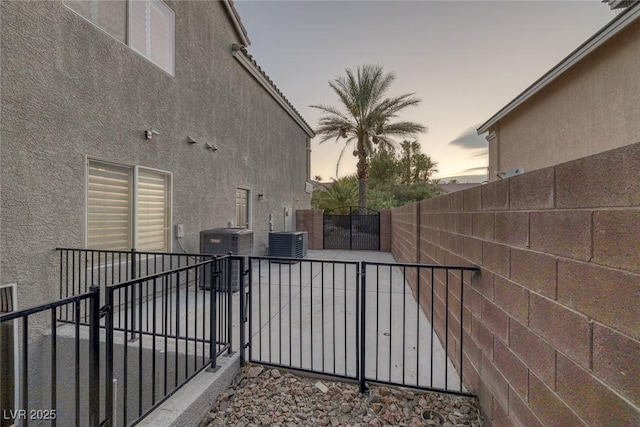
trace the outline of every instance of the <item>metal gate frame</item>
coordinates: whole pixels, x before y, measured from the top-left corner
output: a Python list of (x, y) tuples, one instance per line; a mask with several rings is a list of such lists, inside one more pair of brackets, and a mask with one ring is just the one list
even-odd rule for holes
[[(249, 257), (246, 271), (243, 264), (242, 270), (248, 278), (248, 285), (241, 280), (240, 314), (241, 363), (249, 362), (275, 367), (357, 381), (361, 392), (368, 391), (367, 383), (383, 384), (473, 397), (465, 388), (462, 382), (464, 290), (464, 274), (480, 272), (478, 267), (451, 266), (399, 263), (390, 263), (261, 257)], [(298, 286), (302, 293), (302, 266), (311, 264), (310, 277), (311, 299), (316, 288), (316, 299), (304, 303), (313, 319), (313, 309), (328, 313), (329, 323), (322, 316), (322, 324), (313, 331), (313, 321), (309, 323), (311, 330), (303, 331), (302, 299), (291, 304), (291, 290)], [(388, 328), (388, 346), (378, 346), (381, 312), (388, 313), (388, 322), (381, 329)], [(311, 363), (302, 364), (302, 335), (309, 333), (311, 345)], [(315, 345), (321, 347), (322, 365), (313, 362), (313, 339), (319, 337), (318, 328), (322, 328), (322, 343)], [(292, 335), (300, 334), (300, 357), (292, 357), (291, 349)], [(444, 353), (444, 372), (434, 372), (434, 348), (439, 352), (440, 364)], [(341, 307), (341, 303), (345, 306), (344, 320), (336, 327), (335, 306)], [(388, 312), (380, 301), (380, 288), (388, 288)], [(356, 311), (347, 319), (347, 287), (353, 292), (349, 303)], [(276, 358), (272, 357), (271, 340), (265, 348), (263, 333), (269, 340), (275, 336)], [(388, 376), (378, 368), (378, 357), (389, 365)], [(336, 369), (336, 348), (340, 358), (344, 357), (344, 369)], [(336, 271), (343, 275), (344, 288), (336, 287)], [(325, 368), (324, 354), (333, 354), (333, 364), (328, 363), (329, 369)], [(392, 319), (392, 310), (401, 309), (401, 327), (397, 318)], [(458, 346), (450, 342), (449, 333), (459, 334)], [(396, 283), (403, 283), (401, 296), (398, 287), (392, 292), (394, 274)], [(336, 331), (341, 340), (344, 333), (344, 347), (336, 344)], [(391, 373), (392, 359), (401, 366), (395, 366), (395, 380)], [(448, 314), (441, 319), (433, 316), (439, 310)], [(413, 320), (417, 329), (412, 336), (409, 325)], [(429, 330), (422, 331), (418, 325), (430, 323)], [(440, 380), (444, 380), (442, 387), (434, 382), (434, 373)], [(460, 377), (449, 376), (450, 369), (456, 370)], [(415, 367), (415, 377), (404, 374)], [(333, 337), (333, 344), (323, 341), (326, 336)], [(419, 360), (429, 359), (429, 364), (420, 366)], [(413, 354), (405, 355), (405, 350), (413, 346)], [(409, 309), (407, 303), (412, 297), (415, 302)], [(320, 264), (320, 270), (314, 272), (314, 263)], [(255, 295), (256, 289), (264, 289), (262, 295)], [(348, 361), (347, 346), (353, 353)], [(325, 334), (325, 325), (334, 329)], [(347, 345), (347, 335), (355, 341)], [(292, 327), (300, 319), (297, 331)], [(253, 325), (258, 315), (258, 329)], [(289, 340), (283, 339), (283, 334), (289, 334)], [(430, 350), (430, 356), (420, 352)], [(287, 343), (289, 347), (288, 359), (286, 355)], [(301, 279), (298, 284), (290, 279)], [(345, 300), (340, 300), (343, 289)], [(305, 312), (305, 322), (310, 314)], [(420, 340), (416, 345), (411, 339)], [(298, 303), (301, 311), (296, 313)], [(454, 358), (459, 361), (456, 368)], [(318, 302), (318, 288), (321, 296)], [(411, 281), (413, 287), (406, 285)]]
[[(323, 245), (324, 249), (364, 250), (380, 250), (380, 212), (367, 208), (363, 208), (353, 206), (344, 206), (323, 212)], [(338, 235), (338, 241), (329, 241), (334, 239), (328, 239), (328, 224), (339, 230), (348, 230), (348, 242), (341, 240), (347, 236)], [(360, 225), (362, 220), (366, 221), (365, 227), (367, 228), (364, 234), (376, 237), (358, 238), (362, 233), (355, 227)], [(349, 213), (330, 213), (348, 209)], [(373, 213), (361, 213), (362, 208), (368, 212), (375, 212)], [(348, 221), (348, 228), (343, 224)], [(366, 231), (373, 231), (373, 234)]]

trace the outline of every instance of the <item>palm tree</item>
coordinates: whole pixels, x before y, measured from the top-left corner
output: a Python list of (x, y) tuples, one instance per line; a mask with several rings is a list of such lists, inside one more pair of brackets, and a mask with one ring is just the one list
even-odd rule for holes
[(318, 209), (322, 209), (326, 211), (331, 211), (336, 214), (344, 214), (349, 212), (349, 207), (354, 205), (358, 196), (358, 183), (357, 178), (353, 175), (340, 178), (327, 185), (325, 185), (313, 193), (311, 203), (313, 208)]
[(369, 157), (373, 150), (373, 145), (379, 144), (395, 151), (394, 137), (414, 136), (427, 130), (423, 125), (408, 121), (393, 121), (401, 110), (410, 106), (417, 106), (421, 101), (411, 93), (393, 97), (386, 97), (386, 93), (395, 78), (394, 73), (384, 73), (382, 67), (377, 65), (363, 65), (354, 72), (350, 69), (346, 69), (346, 76), (338, 77), (328, 83), (338, 96), (342, 109), (325, 105), (311, 105), (325, 113), (320, 119), (316, 134), (324, 136), (319, 143), (335, 138), (337, 143), (340, 138), (347, 139), (339, 158), (338, 165), (347, 147), (355, 143), (353, 155), (358, 157), (357, 174), (359, 189), (358, 201), (360, 208), (367, 208), (367, 182), (369, 170)]

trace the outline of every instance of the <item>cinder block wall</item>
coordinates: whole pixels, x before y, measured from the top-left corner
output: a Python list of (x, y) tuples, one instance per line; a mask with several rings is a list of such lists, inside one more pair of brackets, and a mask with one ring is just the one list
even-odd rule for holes
[[(464, 280), (463, 339), (463, 379), (479, 396), (482, 413), (491, 425), (554, 426), (563, 425), (616, 426), (640, 425), (640, 142), (629, 146), (400, 208), (392, 210), (392, 252), (397, 261), (481, 266), (481, 274)], [(435, 315), (442, 311), (442, 278), (435, 277)], [(450, 303), (455, 303), (461, 292), (454, 285), (449, 290)], [(457, 349), (459, 335), (452, 326), (449, 334)], [(450, 324), (458, 322), (460, 313), (449, 312)], [(421, 287), (421, 292), (430, 297), (430, 285)], [(441, 337), (443, 328), (435, 328)]]
[(320, 209), (310, 209), (306, 210), (296, 210), (296, 231), (307, 231), (308, 235), (308, 249), (323, 249), (323, 211)]

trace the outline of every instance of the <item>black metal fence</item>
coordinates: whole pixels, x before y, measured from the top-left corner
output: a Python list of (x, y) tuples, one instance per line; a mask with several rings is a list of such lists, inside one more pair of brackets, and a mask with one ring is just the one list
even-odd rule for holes
[[(0, 362), (3, 368), (0, 383), (5, 390), (10, 388), (17, 396), (7, 408), (3, 400), (2, 425), (24, 425), (46, 423), (52, 425), (99, 425), (101, 394), (100, 376), (99, 337), (100, 288), (95, 287), (85, 293), (40, 306), (0, 315), (0, 344), (4, 349), (15, 346), (13, 353), (19, 355)], [(86, 304), (89, 312), (88, 329), (81, 321), (81, 307)], [(67, 322), (61, 323), (57, 317), (57, 310), (68, 310), (70, 314)]]
[[(228, 261), (228, 256), (219, 256), (204, 254), (185, 254), (160, 252), (118, 251), (65, 248), (58, 248), (59, 255), (59, 285), (61, 299), (87, 291), (92, 286), (99, 286), (104, 292), (109, 286), (118, 285), (118, 289), (123, 289), (125, 284), (130, 284), (126, 291), (122, 290), (114, 295), (110, 304), (114, 317), (113, 326), (116, 331), (128, 330), (130, 339), (135, 339), (138, 334), (153, 334), (153, 327), (157, 327), (156, 332), (175, 338), (179, 336), (180, 317), (191, 302), (199, 300), (199, 290), (203, 295), (206, 290), (212, 288), (218, 291), (225, 291), (233, 268), (237, 269), (238, 260)], [(230, 320), (231, 294), (226, 298), (217, 298), (217, 323), (219, 344), (228, 349), (230, 345)], [(153, 308), (162, 307), (155, 312), (166, 317), (166, 325), (157, 325), (151, 322)], [(157, 282), (162, 273), (176, 272), (169, 279), (166, 275), (162, 287)], [(65, 322), (69, 317), (69, 310), (59, 310), (59, 319)], [(81, 324), (87, 324), (84, 305), (81, 309)], [(210, 260), (214, 260), (213, 264), (205, 263)], [(198, 305), (194, 308), (197, 316)], [(131, 287), (132, 282), (139, 284)]]
[[(20, 368), (18, 374), (2, 369), (0, 373), (3, 388), (14, 383), (19, 391), (17, 398), (11, 400), (11, 408), (2, 407), (4, 416), (28, 425), (31, 408), (49, 408), (35, 414), (49, 425), (129, 425), (143, 418), (204, 368), (216, 368), (218, 355), (232, 352), (233, 296), (231, 289), (232, 271), (240, 272), (240, 260), (226, 256), (166, 254), (60, 249), (60, 290), (71, 294), (54, 303), (0, 315), (0, 346), (18, 334), (15, 355), (9, 363)], [(0, 360), (0, 366), (8, 365), (8, 361)], [(143, 274), (131, 273), (131, 268)]]
[[(114, 380), (106, 382), (105, 398), (107, 419), (113, 420), (111, 425), (127, 425), (147, 415), (174, 392), (203, 369), (209, 367), (216, 368), (218, 355), (231, 351), (232, 339), (232, 293), (222, 291), (226, 286), (229, 258), (223, 257), (208, 260), (116, 284), (107, 287), (104, 307), (106, 335), (106, 377)], [(204, 285), (206, 276), (210, 277), (211, 289), (207, 290)], [(133, 294), (146, 296), (146, 298), (131, 298)]]
[(359, 322), (358, 310), (360, 285), (357, 280), (360, 266), (358, 262), (351, 262), (259, 257), (250, 257), (248, 273), (250, 286), (247, 287), (246, 304), (241, 309), (248, 324), (249, 357), (251, 361), (270, 365), (329, 374), (344, 378), (357, 379), (359, 362), (358, 342)]
[(323, 245), (324, 249), (367, 250), (380, 250), (380, 214), (376, 211), (354, 207), (345, 207), (332, 211), (323, 212)]
[(248, 284), (242, 288), (241, 311), (248, 330), (241, 335), (242, 348), (248, 348), (248, 359), (252, 362), (335, 376), (359, 381), (361, 390), (365, 391), (367, 382), (397, 385), (467, 395), (462, 379), (464, 276), (479, 270), (474, 267), (419, 265), (414, 264), (355, 262), (328, 260), (296, 260), (261, 257), (250, 257), (247, 272), (249, 277)]

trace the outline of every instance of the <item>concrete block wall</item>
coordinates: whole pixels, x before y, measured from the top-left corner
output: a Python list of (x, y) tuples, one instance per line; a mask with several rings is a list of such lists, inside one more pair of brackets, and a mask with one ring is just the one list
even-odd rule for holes
[[(550, 426), (561, 425), (617, 426), (640, 425), (640, 142), (625, 147), (392, 210), (392, 251), (397, 261), (481, 266), (481, 274), (464, 277), (463, 340), (463, 374), (465, 382), (478, 394), (483, 414), (490, 425)], [(434, 276), (434, 324), (442, 316), (443, 276)], [(429, 278), (425, 276), (421, 290), (425, 295), (424, 310), (431, 294)], [(455, 303), (460, 293), (459, 287), (450, 286), (449, 301)], [(457, 348), (460, 332), (450, 327), (449, 336)], [(450, 325), (458, 320), (460, 313), (449, 312)], [(437, 326), (436, 331), (442, 338), (443, 328)], [(451, 284), (460, 279), (449, 277)]]
[(307, 231), (308, 235), (308, 249), (323, 249), (323, 211), (320, 209), (310, 209), (306, 210), (296, 210), (296, 231)]

